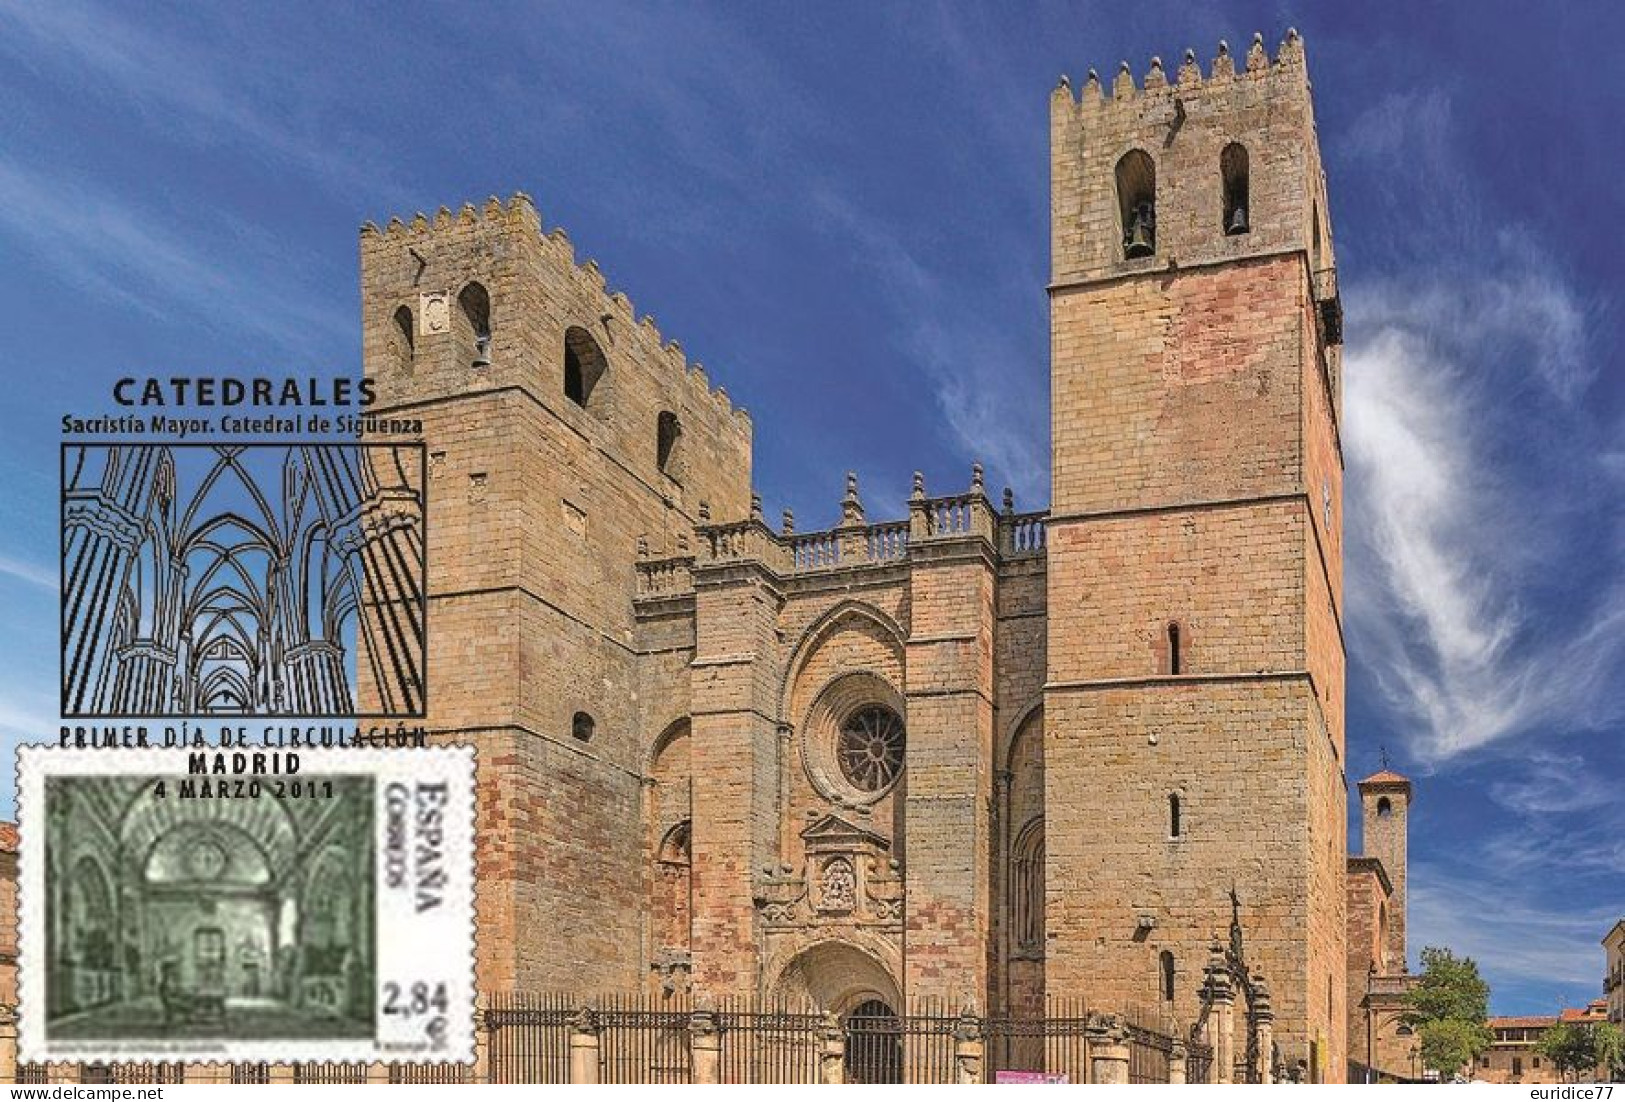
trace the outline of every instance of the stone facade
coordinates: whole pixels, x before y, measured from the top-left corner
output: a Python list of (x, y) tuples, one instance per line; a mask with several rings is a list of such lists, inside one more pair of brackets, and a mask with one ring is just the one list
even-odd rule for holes
[(1603, 939), (1605, 954), (1605, 973), (1603, 989), (1605, 994), (1608, 1021), (1625, 1027), (1625, 918), (1621, 918)]
[(1039, 1012), (1048, 994), (1083, 994), (1100, 1006), (1161, 1005), (1182, 1024), (1198, 1020), (1204, 963), (1237, 894), (1250, 965), (1268, 978), (1283, 1063), (1342, 1079), (1347, 1023), (1340, 308), (1302, 41), (1290, 33), (1273, 60), (1262, 47), (1200, 67), (1057, 90), (1052, 99), (1052, 510), (1027, 514), (989, 496), (980, 467), (944, 496), (915, 481), (907, 518), (874, 523), (850, 475), (836, 526), (808, 533), (766, 524), (751, 489), (751, 420), (538, 215), (526, 196), (361, 231), (365, 367), (379, 386), (378, 414), (422, 418), (429, 454), (429, 728), (480, 748), (479, 981), (487, 989), (626, 989), (807, 998), (835, 1012), (929, 995), (1005, 1013)]

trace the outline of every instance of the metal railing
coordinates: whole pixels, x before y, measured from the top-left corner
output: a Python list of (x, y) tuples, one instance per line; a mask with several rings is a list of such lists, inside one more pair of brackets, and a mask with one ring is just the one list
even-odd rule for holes
[(988, 1018), (983, 1024), (985, 1044), (984, 1079), (996, 1083), (1000, 1072), (1035, 1073), (1064, 1079), (1067, 1083), (1080, 1084), (1089, 1082), (1090, 1050), (1087, 1028), (1090, 1010), (1084, 998), (1055, 996), (1048, 999), (1042, 1015)]
[[(808, 1003), (788, 1004), (743, 995), (697, 1009), (689, 998), (640, 993), (584, 998), (564, 994), (498, 993), (487, 996), (478, 1020), (478, 1065), (428, 1064), (298, 1063), (275, 1072), (297, 1083), (354, 1084), (385, 1076), (390, 1083), (526, 1083), (684, 1084), (699, 1081), (732, 1084), (794, 1084), (822, 1082), (944, 1084), (1000, 1080), (1000, 1073), (1036, 1074), (1052, 1081), (1087, 1083), (1113, 1065), (1133, 1083), (1168, 1082), (1177, 1045), (1166, 1025), (1148, 1014), (1112, 1015), (1093, 1014), (1082, 997), (1052, 998), (1029, 1015), (981, 1016), (943, 998), (912, 998), (901, 1014), (876, 998), (838, 1019)], [(182, 1081), (182, 1064), (69, 1064), (81, 1083), (161, 1083)], [(1212, 1081), (1212, 1048), (1195, 1042), (1186, 1045), (1186, 1081)], [(263, 1062), (230, 1065), (231, 1083), (268, 1083), (274, 1070)], [(18, 1064), (18, 1083), (49, 1083), (45, 1064)]]
[(367, 1082), (367, 1065), (363, 1063), (329, 1062), (297, 1063), (293, 1065), (293, 1081), (297, 1084), (363, 1084)]
[(1129, 1083), (1167, 1083), (1169, 1079), (1169, 1067), (1173, 1044), (1173, 1037), (1145, 1020), (1132, 1018), (1125, 1025), (1130, 1054), (1129, 1065)]
[(692, 1082), (690, 1031), (691, 1010), (685, 1001), (671, 1000), (658, 1003), (639, 995), (615, 995), (602, 998), (591, 1012), (599, 1037), (599, 1082), (607, 1084), (686, 1084)]
[(396, 1063), (389, 1066), (389, 1082), (396, 1084), (458, 1084), (470, 1082), (472, 1078), (472, 1070), (469, 1065), (441, 1063), (429, 1064), (408, 1064)]
[(235, 1063), (230, 1066), (230, 1080), (232, 1084), (270, 1084), (270, 1068), (269, 1063), (261, 1063)]
[(723, 1084), (804, 1084), (820, 1082), (820, 1058), (824, 1017), (810, 1006), (794, 1007), (780, 1003), (759, 1004), (754, 1000), (740, 998), (721, 1001), (714, 1015), (719, 1035), (719, 1078)]
[(1197, 1041), (1192, 1041), (1187, 1044), (1187, 1082), (1203, 1084), (1212, 1083), (1213, 1051), (1211, 1044)]
[(570, 1083), (570, 1046), (571, 1024), (580, 1002), (562, 995), (519, 993), (493, 993), (483, 1016), (483, 1025), (489, 1044), (489, 1076), (491, 1081), (505, 1083), (566, 1084)]

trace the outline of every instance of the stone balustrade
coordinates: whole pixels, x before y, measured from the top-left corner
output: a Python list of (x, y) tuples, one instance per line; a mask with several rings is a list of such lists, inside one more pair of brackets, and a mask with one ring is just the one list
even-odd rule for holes
[(1000, 518), (999, 530), (1000, 536), (1000, 552), (1005, 558), (1043, 554), (1046, 547), (1046, 531), (1047, 511), (1017, 514), (1006, 514)]
[(642, 598), (656, 598), (692, 592), (692, 556), (677, 557), (637, 562), (637, 597)]
[(1047, 511), (1015, 513), (1007, 490), (1002, 513), (986, 497), (978, 480), (969, 493), (935, 497), (924, 496), (923, 484), (917, 477), (907, 519), (864, 524), (854, 478), (849, 476), (842, 523), (830, 529), (796, 533), (788, 513), (784, 533), (776, 532), (761, 520), (759, 507), (748, 520), (718, 525), (700, 525), (695, 530), (697, 551), (692, 555), (640, 560), (636, 565), (638, 599), (655, 599), (691, 593), (695, 568), (737, 563), (758, 563), (782, 577), (907, 562), (912, 547), (953, 540), (982, 539), (1004, 560), (1041, 556), (1045, 554)]

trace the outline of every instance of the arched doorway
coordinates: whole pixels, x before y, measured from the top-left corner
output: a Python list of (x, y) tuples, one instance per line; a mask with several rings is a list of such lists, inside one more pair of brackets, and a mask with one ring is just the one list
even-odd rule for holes
[(846, 1036), (845, 1079), (854, 1083), (901, 1083), (903, 1073), (903, 1024), (899, 1014), (904, 1004), (894, 969), (901, 964), (892, 948), (878, 941), (864, 945), (842, 940), (825, 940), (797, 952), (781, 970), (771, 989), (776, 1002), (787, 1007), (806, 1006), (838, 1015)]
[(903, 1043), (902, 1022), (891, 1006), (882, 999), (867, 999), (853, 1008), (843, 1022), (845, 1037), (844, 1082), (860, 1084), (887, 1084), (903, 1082)]

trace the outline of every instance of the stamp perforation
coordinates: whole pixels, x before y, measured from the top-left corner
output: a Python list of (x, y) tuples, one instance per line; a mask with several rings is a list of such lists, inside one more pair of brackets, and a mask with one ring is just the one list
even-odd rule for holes
[[(353, 748), (303, 751), (278, 774), (233, 773), (232, 751), (149, 748), (90, 751), (27, 745), (18, 750), (19, 1047), (21, 1060), (144, 1063), (175, 1060), (248, 1062), (355, 1061), (412, 1064), (470, 1063), (474, 1057), (474, 892), (475, 750), (469, 745), (393, 749)], [(223, 781), (232, 792), (182, 795), (171, 789), (188, 780), (196, 786)], [(392, 984), (405, 1000), (386, 1008), (382, 994)], [(361, 884), (351, 873), (364, 866), (372, 880)], [(217, 751), (226, 772), (213, 772)]]

